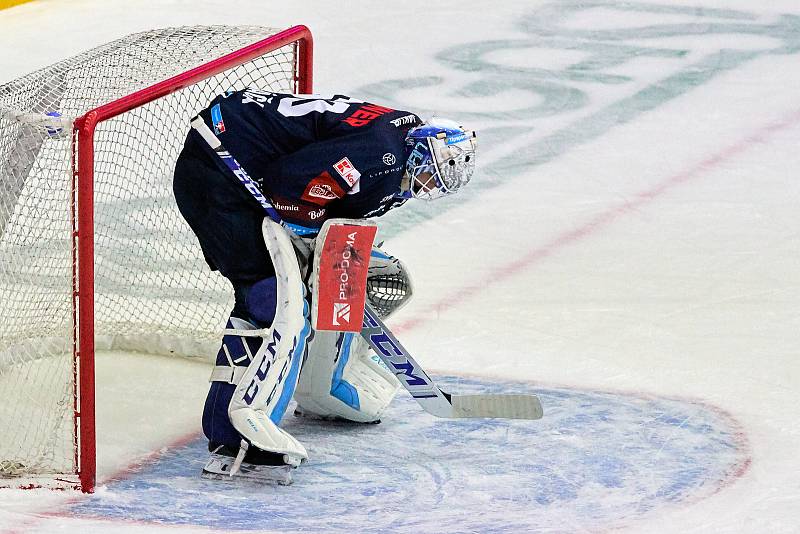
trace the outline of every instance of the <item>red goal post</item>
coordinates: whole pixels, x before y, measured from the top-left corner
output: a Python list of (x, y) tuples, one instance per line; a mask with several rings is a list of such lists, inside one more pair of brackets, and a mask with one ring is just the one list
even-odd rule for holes
[[(63, 293), (58, 282), (43, 289), (57, 303), (70, 300), (72, 368), (65, 391), (72, 397), (72, 458), (62, 458), (69, 447), (68, 438), (54, 439), (56, 452), (37, 450), (33, 459), (24, 458), (45, 430), (17, 431), (34, 415), (7, 422), (17, 434), (1, 437), (12, 441), (0, 445), (0, 487), (72, 486), (92, 493), (96, 482), (95, 351), (98, 346), (156, 353), (179, 353), (194, 336), (208, 342), (219, 337), (230, 303), (218, 284), (207, 289), (205, 280), (210, 276), (197, 246), (192, 248), (169, 191), (170, 174), (192, 116), (219, 93), (252, 85), (274, 91), (312, 93), (313, 39), (308, 27), (298, 26), (276, 32), (267, 28), (216, 26), (166, 29), (136, 34), (105, 45), (0, 87), (0, 156), (10, 160), (0, 178), (11, 185), (0, 188), (0, 203), (8, 205), (6, 215), (0, 214), (0, 258), (7, 266), (0, 287), (11, 308), (19, 307), (24, 321), (37, 321), (53, 310), (33, 310), (30, 295), (42, 293), (43, 288), (19, 296), (13, 291), (29, 284), (30, 273), (14, 265), (30, 264), (30, 258), (18, 258), (21, 241), (33, 242), (32, 252), (62, 241), (60, 227), (69, 228), (70, 275), (60, 269), (61, 262), (41, 256), (32, 261), (48, 264), (46, 280), (72, 279), (72, 288)], [(48, 346), (40, 354), (23, 329), (0, 342), (0, 389), (28, 387), (40, 375), (30, 370), (47, 366), (48, 357), (58, 361), (62, 350)], [(38, 188), (50, 187), (60, 199), (63, 191), (55, 189), (63, 169), (70, 175), (63, 188), (70, 205), (65, 215), (56, 214), (43, 239), (39, 215), (23, 204)], [(235, 45), (236, 49), (154, 83), (144, 83), (151, 72), (171, 69), (170, 47), (189, 65), (209, 50), (225, 50)], [(48, 104), (15, 101), (13, 94), (38, 92), (50, 79), (59, 89), (46, 91)], [(52, 117), (47, 128), (23, 121), (34, 115)], [(46, 413), (50, 406), (65, 404), (64, 399), (43, 401), (37, 413)], [(86, 111), (81, 107), (107, 95), (115, 97)], [(15, 367), (24, 366), (19, 372), (29, 384), (14, 382)], [(266, 36), (240, 48), (241, 41), (258, 34)], [(56, 415), (50, 427), (61, 427), (65, 417)], [(43, 371), (41, 389), (62, 387), (47, 382)], [(97, 88), (85, 92), (87, 80), (97, 81)], [(49, 331), (49, 314), (37, 330)], [(120, 61), (130, 62), (130, 72), (120, 68)], [(157, 54), (153, 64), (143, 49)], [(184, 298), (195, 299), (182, 309)], [(207, 349), (190, 349), (195, 356)], [(129, 82), (136, 90), (125, 91)]]
[(96, 474), (95, 400), (94, 361), (94, 219), (93, 215), (94, 151), (94, 133), (98, 124), (219, 73), (287, 45), (296, 43), (298, 47), (295, 78), (296, 92), (311, 93), (313, 80), (313, 40), (309, 29), (304, 26), (295, 26), (206, 64), (94, 109), (77, 119), (72, 127), (77, 157), (73, 158), (77, 214), (73, 234), (73, 248), (76, 258), (75, 315), (77, 338), (74, 349), (74, 355), (78, 370), (79, 395), (76, 416), (79, 439), (79, 474), (82, 491), (93, 492)]

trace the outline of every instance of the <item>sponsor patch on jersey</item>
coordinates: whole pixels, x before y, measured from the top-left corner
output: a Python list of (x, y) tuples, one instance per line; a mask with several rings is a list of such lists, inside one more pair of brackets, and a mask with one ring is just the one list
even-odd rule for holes
[(323, 206), (334, 200), (341, 198), (345, 195), (345, 192), (333, 176), (329, 172), (325, 171), (309, 182), (300, 200), (318, 205)]
[(410, 124), (415, 124), (417, 121), (417, 116), (413, 114), (409, 114), (393, 120), (389, 121), (392, 125), (398, 128), (403, 125)]
[(276, 198), (273, 203), (274, 208), (280, 212), (285, 213), (300, 212), (300, 208), (298, 205), (286, 200), (279, 200)]
[(382, 106), (367, 103), (359, 108), (352, 114), (342, 121), (354, 127), (361, 127), (366, 125), (381, 115), (395, 111), (393, 109)]
[(348, 158), (345, 157), (333, 165), (338, 174), (352, 187), (357, 183), (361, 176), (360, 172), (356, 169)]
[(277, 211), (284, 217), (293, 221), (314, 224), (319, 225), (324, 221), (327, 212), (326, 208), (300, 201), (299, 202), (276, 196), (273, 199), (273, 204)]
[(225, 131), (225, 125), (222, 116), (220, 105), (216, 103), (211, 109), (211, 115), (212, 123), (215, 134), (219, 134)]

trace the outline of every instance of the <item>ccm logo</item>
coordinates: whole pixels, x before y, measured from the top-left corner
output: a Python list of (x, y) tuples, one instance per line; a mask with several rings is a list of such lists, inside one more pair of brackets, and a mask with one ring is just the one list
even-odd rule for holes
[[(398, 371), (393, 374), (404, 381), (410, 386), (430, 386), (430, 384), (423, 378), (413, 373), (419, 372), (405, 356), (404, 352), (394, 342), (385, 331), (381, 331), (370, 335), (371, 346), (385, 356), (391, 359), (390, 364)], [(401, 363), (397, 363), (393, 361), (399, 357), (402, 358)], [(369, 317), (369, 313), (365, 313), (365, 320)], [(370, 317), (368, 322), (372, 322)]]
[(274, 329), (272, 338), (267, 346), (267, 350), (272, 357), (271, 358), (265, 357), (261, 361), (259, 366), (244, 395), (244, 400), (247, 405), (251, 405), (255, 398), (259, 390), (260, 384), (264, 381), (271, 366), (276, 357), (276, 348), (281, 339), (280, 333)]

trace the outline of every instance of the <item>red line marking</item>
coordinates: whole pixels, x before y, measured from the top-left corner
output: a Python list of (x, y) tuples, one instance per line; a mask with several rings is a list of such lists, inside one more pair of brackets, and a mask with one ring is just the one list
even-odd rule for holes
[(702, 176), (720, 165), (746, 151), (756, 144), (766, 141), (772, 135), (800, 122), (800, 110), (796, 110), (780, 121), (764, 126), (752, 134), (708, 157), (685, 170), (674, 175), (653, 187), (636, 194), (630, 199), (597, 215), (587, 222), (581, 225), (557, 235), (544, 244), (527, 252), (524, 256), (494, 270), (474, 284), (467, 285), (450, 293), (431, 306), (418, 312), (416, 316), (393, 325), (392, 330), (397, 333), (414, 329), (425, 321), (424, 317), (434, 314), (438, 315), (461, 304), (490, 287), (523, 271), (530, 266), (555, 254), (565, 247), (578, 242), (604, 229), (621, 218), (649, 204), (678, 186)]
[[(85, 515), (77, 516), (73, 515), (71, 508), (73, 505), (92, 498), (91, 494), (85, 494), (77, 492), (73, 495), (60, 502), (54, 502), (49, 505), (51, 509), (26, 518), (15, 528), (0, 531), (0, 534), (21, 534), (42, 526), (49, 519), (63, 518), (92, 520), (128, 524), (156, 524), (174, 529), (201, 529), (205, 527), (193, 525), (171, 525), (130, 520), (105, 518)], [(201, 432), (193, 431), (192, 433), (181, 436), (168, 443), (159, 449), (134, 460), (125, 467), (120, 469), (113, 474), (105, 477), (96, 484), (96, 489), (104, 485), (131, 477), (156, 462), (165, 454), (171, 450), (185, 446), (202, 436)], [(30, 511), (26, 511), (21, 514), (30, 514)]]
[(197, 430), (191, 433), (177, 438), (155, 451), (149, 453), (133, 461), (125, 467), (120, 469), (113, 474), (105, 477), (97, 483), (97, 487), (128, 478), (155, 463), (165, 454), (171, 450), (183, 447), (200, 438), (203, 434)]

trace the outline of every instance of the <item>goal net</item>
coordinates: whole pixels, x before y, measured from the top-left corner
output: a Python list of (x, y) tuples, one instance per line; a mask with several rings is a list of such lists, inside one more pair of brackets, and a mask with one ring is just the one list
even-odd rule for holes
[(0, 354), (0, 485), (29, 486), (29, 481), (57, 479), (91, 492), (94, 482), (94, 386), (93, 365), (94, 347), (186, 356), (213, 356), (232, 301), (228, 281), (207, 269), (195, 237), (180, 216), (172, 196), (171, 179), (175, 162), (189, 129), (189, 120), (218, 94), (251, 86), (281, 92), (311, 92), (311, 35), (301, 26), (279, 31), (262, 27), (203, 26), (162, 29), (130, 35), (0, 86)]

